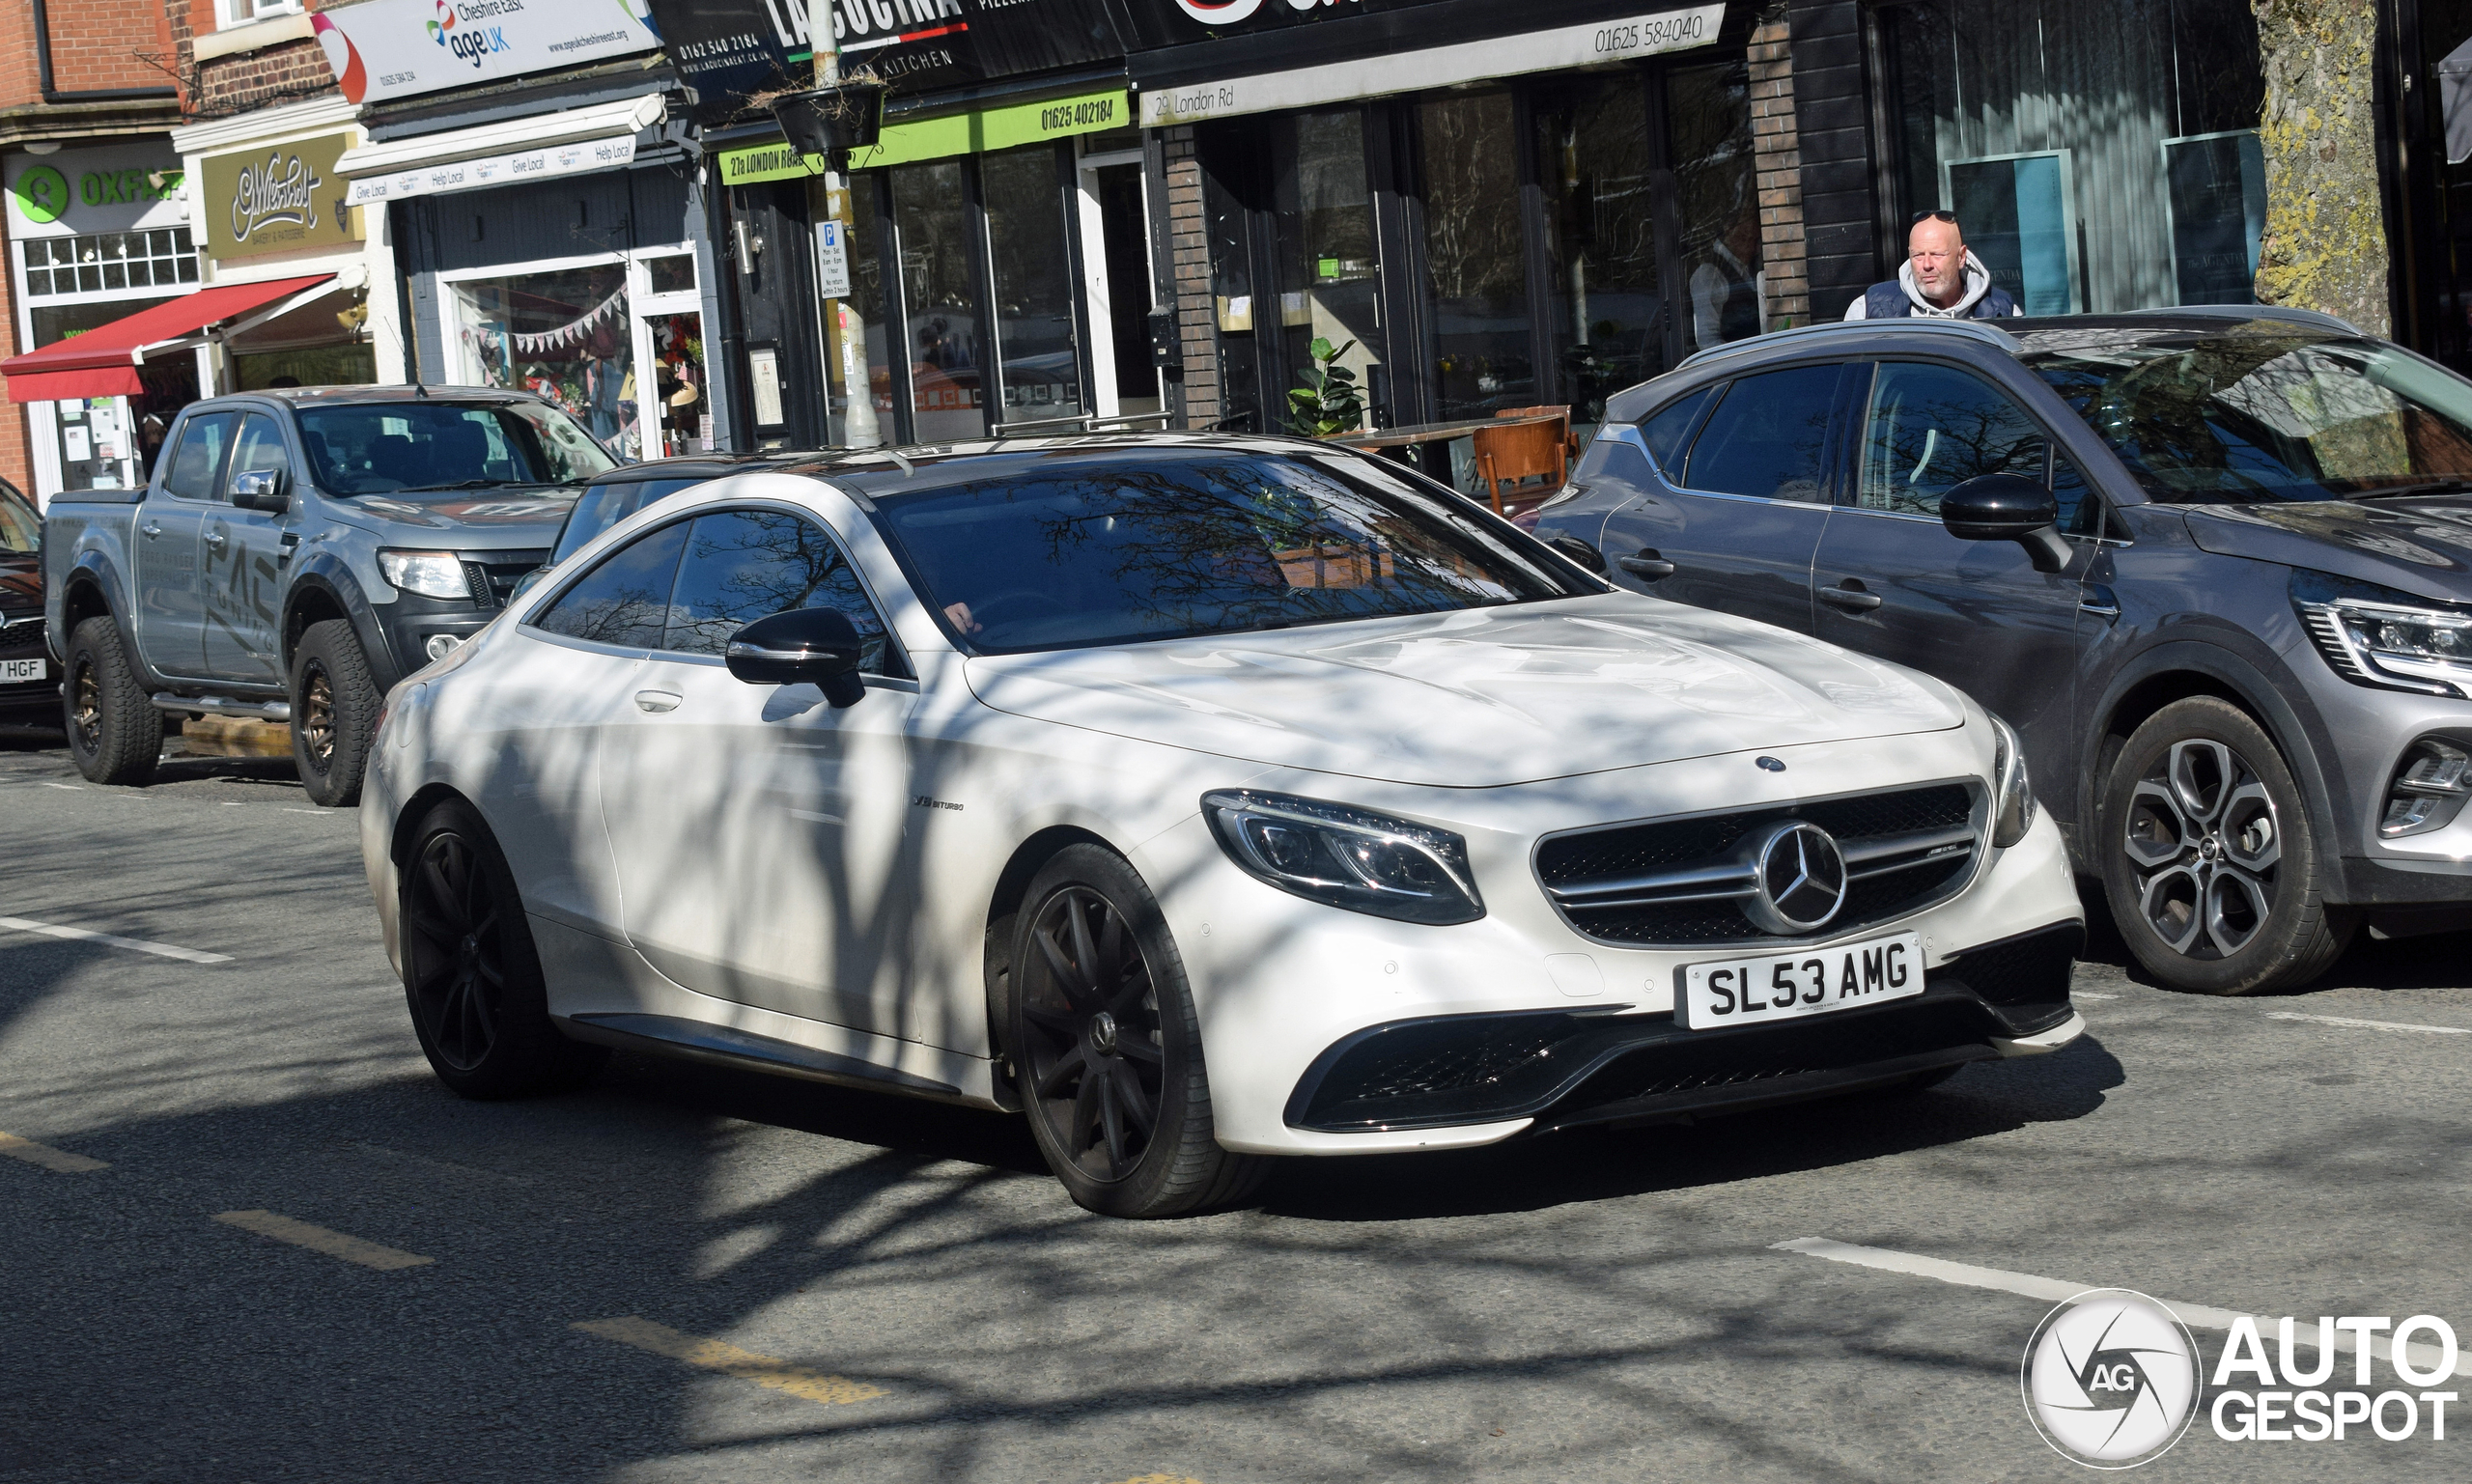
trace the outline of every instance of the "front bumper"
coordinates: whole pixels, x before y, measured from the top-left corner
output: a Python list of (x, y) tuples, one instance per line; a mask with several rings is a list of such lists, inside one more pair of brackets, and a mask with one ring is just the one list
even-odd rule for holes
[(1322, 1134), (1367, 1134), (1527, 1120), (1530, 1133), (1602, 1123), (1622, 1126), (1693, 1119), (1875, 1086), (1963, 1062), (2057, 1050), (2082, 1028), (2067, 998), (2071, 968), (2084, 938), (2082, 924), (2070, 921), (1965, 951), (1928, 972), (1922, 995), (1875, 1007), (1762, 1025), (1694, 1031), (1677, 1026), (1671, 1012), (1640, 1015), (1575, 1010), (1422, 1018), (1369, 1026), (1335, 1043), (1315, 1059), (1288, 1100), (1283, 1121), (1292, 1129)]

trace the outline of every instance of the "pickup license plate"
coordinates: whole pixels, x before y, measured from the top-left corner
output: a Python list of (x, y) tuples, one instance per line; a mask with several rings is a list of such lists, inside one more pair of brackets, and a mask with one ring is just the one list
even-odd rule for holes
[(1908, 933), (1791, 954), (1778, 954), (1694, 964), (1684, 969), (1683, 993), (1677, 1003), (1677, 1022), (1686, 1028), (1697, 1029), (1767, 1022), (1815, 1016), (1922, 994), (1924, 986), (1918, 934)]
[(47, 661), (42, 658), (0, 661), (0, 684), (39, 681), (47, 678)]

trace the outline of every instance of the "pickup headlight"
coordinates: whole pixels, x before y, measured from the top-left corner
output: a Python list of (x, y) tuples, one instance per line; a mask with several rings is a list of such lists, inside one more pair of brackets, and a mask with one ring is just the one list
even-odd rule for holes
[(461, 560), (452, 552), (382, 549), (377, 553), (381, 572), (390, 584), (404, 591), (439, 599), (468, 599), (472, 596)]
[(1280, 795), (1233, 790), (1204, 794), (1201, 808), (1218, 841), (1236, 864), (1261, 881), (1301, 897), (1373, 915), (1429, 925), (1460, 924), (1483, 917), (1484, 910), (1470, 870), (1464, 838), (1456, 834), (1343, 804)]
[(2023, 839), (2036, 820), (2037, 806), (2020, 742), (2012, 728), (1996, 716), (1990, 716), (1996, 739), (1994, 774), (1997, 793), (1992, 846), (2003, 849), (2013, 846)]
[(2472, 615), (2389, 589), (2312, 572), (2294, 572), (2290, 584), (2291, 598), (2304, 628), (2332, 669), (2349, 681), (2363, 686), (2448, 696), (2472, 696)]

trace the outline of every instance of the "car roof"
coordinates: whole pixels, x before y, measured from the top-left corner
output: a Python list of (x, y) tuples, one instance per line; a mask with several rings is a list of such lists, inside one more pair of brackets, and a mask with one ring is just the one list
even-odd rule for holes
[(867, 499), (894, 499), (988, 478), (1019, 475), (1134, 453), (1166, 456), (1177, 453), (1331, 454), (1344, 452), (1338, 445), (1312, 439), (1267, 435), (1138, 431), (982, 439), (909, 446), (837, 450), (781, 466), (781, 472), (816, 477)]
[(386, 385), (349, 385), (268, 388), (225, 394), (191, 405), (197, 408), (250, 397), (286, 403), (296, 409), (312, 406), (397, 404), (430, 400), (463, 403), (509, 404), (527, 403), (546, 405), (545, 400), (531, 394), (500, 388), (468, 386), (390, 384)]
[(592, 481), (596, 486), (678, 479), (710, 480), (820, 457), (819, 451), (774, 452), (732, 454), (720, 453), (688, 455), (618, 465)]

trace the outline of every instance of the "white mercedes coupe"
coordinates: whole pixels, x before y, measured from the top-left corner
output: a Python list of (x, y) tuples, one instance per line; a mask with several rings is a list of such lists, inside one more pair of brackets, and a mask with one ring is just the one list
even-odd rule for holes
[(1240, 1200), (1274, 1157), (1460, 1148), (1579, 1126), (1684, 1120), (1821, 1095), (1924, 1088), (1972, 1060), (2053, 1050), (2082, 1032), (2068, 994), (2082, 915), (2054, 825), (2039, 817), (2009, 729), (1941, 683), (1780, 630), (1612, 589), (1582, 563), (1390, 461), (1293, 439), (1163, 434), (1002, 442), (819, 457), (705, 484), (628, 518), (558, 566), (478, 636), (395, 688), (379, 722), (360, 822), (367, 873), (423, 1050), (455, 1092), (489, 1099), (572, 1086), (621, 1046), (1024, 1114), (1072, 1198), (1099, 1212), (1152, 1218)]

